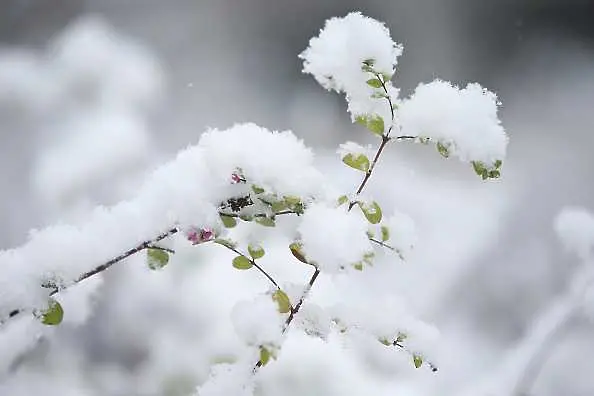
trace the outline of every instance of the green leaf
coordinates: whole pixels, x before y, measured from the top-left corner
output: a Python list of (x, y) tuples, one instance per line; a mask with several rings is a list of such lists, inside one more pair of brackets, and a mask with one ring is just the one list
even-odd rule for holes
[(270, 227), (274, 227), (275, 225), (275, 221), (273, 218), (267, 217), (256, 217), (255, 220), (255, 222), (263, 226)]
[(355, 270), (362, 271), (363, 269), (363, 264), (362, 262), (358, 262), (353, 265), (353, 266)]
[(339, 206), (340, 206), (348, 202), (349, 202), (349, 197), (348, 199), (347, 195), (343, 195), (339, 197), (337, 201), (338, 205)]
[(64, 313), (63, 309), (60, 303), (51, 297), (49, 301), (49, 306), (46, 310), (41, 313), (41, 322), (46, 325), (57, 325), (61, 323), (63, 319)]
[(221, 238), (216, 238), (213, 242), (221, 245), (231, 249), (235, 247), (236, 245), (236, 243), (230, 240), (225, 239)]
[(349, 153), (342, 158), (342, 161), (347, 165), (355, 169), (365, 172), (369, 171), (370, 164), (369, 159), (363, 154), (357, 154)]
[(486, 180), (489, 176), (489, 172), (483, 163), (479, 161), (472, 161), (472, 163), (475, 173), (480, 176), (483, 180)]
[(383, 118), (378, 115), (373, 115), (367, 118), (367, 128), (372, 132), (378, 135), (383, 135), (385, 127)]
[(500, 171), (498, 169), (494, 169), (494, 170), (489, 171), (488, 176), (490, 178), (499, 178), (500, 176)]
[(359, 115), (355, 117), (355, 122), (365, 127), (367, 127), (367, 116), (365, 115)]
[(288, 208), (286, 201), (282, 200), (284, 201), (277, 201), (273, 202), (271, 206), (271, 210), (274, 212), (279, 212)]
[(417, 354), (414, 354), (413, 357), (413, 362), (416, 369), (417, 367), (417, 369), (421, 367), (423, 363), (423, 360), (421, 356)]
[(379, 338), (378, 341), (384, 345), (387, 346), (392, 346), (393, 344), (394, 343), (389, 340), (385, 338)]
[(251, 222), (253, 220), (253, 216), (251, 215), (243, 214), (239, 216), (240, 219), (247, 222)]
[(366, 83), (370, 86), (374, 88), (382, 88), (382, 81), (381, 81), (377, 78), (373, 78), (366, 81)]
[(233, 259), (232, 263), (235, 268), (242, 270), (247, 270), (251, 268), (252, 268), (253, 264), (252, 263), (249, 259), (244, 256), (238, 256)]
[(260, 348), (260, 361), (262, 365), (263, 366), (264, 366), (269, 362), (271, 355), (270, 351), (264, 347), (262, 345)]
[(407, 339), (407, 335), (404, 333), (399, 332), (396, 339), (396, 343), (400, 343), (399, 344), (403, 342)]
[(272, 294), (272, 299), (277, 303), (278, 307), (278, 311), (281, 313), (289, 313), (291, 310), (291, 304), (289, 298), (285, 292), (279, 289)]
[(364, 215), (371, 224), (377, 224), (381, 221), (382, 217), (382, 212), (381, 208), (377, 202), (374, 201), (370, 204), (359, 202), (358, 203)]
[(496, 169), (500, 169), (502, 165), (502, 161), (500, 160), (496, 160), (494, 163), (495, 170)]
[(437, 143), (437, 149), (440, 154), (445, 158), (449, 158), (450, 154), (449, 150), (449, 146), (442, 144), (444, 143), (438, 142)]
[(253, 184), (252, 184), (251, 188), (255, 194), (260, 194), (264, 192), (265, 190), (261, 187), (257, 185)]
[(235, 218), (233, 217), (221, 214), (220, 217), (223, 224), (226, 228), (232, 228), (236, 226), (237, 224), (237, 222)]
[(148, 267), (152, 270), (156, 270), (161, 269), (167, 265), (169, 261), (169, 253), (165, 250), (154, 248), (147, 248), (147, 261)]
[(389, 240), (390, 236), (390, 232), (388, 227), (386, 226), (381, 226), (381, 230), (382, 242), (385, 242)]
[(295, 258), (302, 262), (302, 263), (309, 264), (302, 250), (302, 245), (298, 242), (294, 242), (289, 245), (291, 252)]
[(248, 251), (251, 257), (255, 260), (263, 257), (265, 253), (265, 250), (260, 246), (248, 245)]

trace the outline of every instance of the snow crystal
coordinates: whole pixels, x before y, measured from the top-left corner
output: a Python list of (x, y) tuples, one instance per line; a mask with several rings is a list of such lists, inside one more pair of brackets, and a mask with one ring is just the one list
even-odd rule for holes
[(304, 214), (298, 230), (301, 236), (306, 257), (317, 264), (318, 268), (325, 272), (334, 273), (361, 260), (365, 253), (373, 250), (366, 234), (368, 227), (367, 221), (356, 213), (348, 213), (344, 207), (335, 208), (322, 203), (312, 205)]
[(497, 108), (498, 104), (496, 95), (477, 84), (468, 84), (466, 88), (460, 89), (445, 81), (437, 80), (427, 84), (420, 84), (411, 97), (400, 104), (398, 117), (403, 135), (423, 137), (428, 137), (445, 145), (451, 154), (466, 162), (475, 161), (483, 162), (488, 166), (492, 165), (495, 161), (504, 159), (508, 140), (504, 130), (497, 116)]
[(576, 207), (565, 207), (558, 215), (555, 220), (554, 228), (559, 238), (567, 250), (577, 254), (581, 259), (586, 260), (590, 258), (594, 247), (594, 215), (585, 209)]

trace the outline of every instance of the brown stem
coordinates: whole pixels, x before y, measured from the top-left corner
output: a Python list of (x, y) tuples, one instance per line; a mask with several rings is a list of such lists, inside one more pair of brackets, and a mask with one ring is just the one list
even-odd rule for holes
[[(155, 248), (154, 244), (180, 231), (178, 228), (174, 227), (151, 240), (145, 241), (133, 248), (132, 248), (116, 257), (79, 276), (70, 286), (77, 284), (93, 276), (106, 270), (115, 264), (147, 248)], [(15, 309), (9, 313), (7, 318), (0, 320), (0, 325), (5, 323), (8, 320), (26, 311), (26, 309)], [(52, 296), (58, 293), (62, 289), (54, 288), (48, 295)]]

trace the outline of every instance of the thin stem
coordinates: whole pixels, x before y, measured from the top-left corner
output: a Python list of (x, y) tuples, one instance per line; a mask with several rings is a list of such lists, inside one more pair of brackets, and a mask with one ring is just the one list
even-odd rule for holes
[[(79, 276), (70, 286), (77, 284), (87, 279), (108, 269), (115, 264), (147, 248), (155, 248), (154, 244), (180, 231), (175, 227), (159, 235), (154, 239), (145, 241), (112, 259)], [(0, 326), (10, 319), (17, 316), (22, 313), (28, 311), (25, 309), (15, 309), (9, 313), (7, 318), (0, 320)], [(49, 294), (50, 297), (65, 289), (54, 288)]]
[(374, 238), (369, 238), (370, 241), (383, 247), (389, 249), (398, 254), (398, 255), (404, 262), (404, 258), (401, 252), (397, 249), (392, 246), (385, 243)]
[(282, 290), (278, 284), (271, 275), (270, 275), (259, 265), (256, 262), (253, 258), (249, 257), (245, 254), (237, 249), (229, 245), (224, 244), (226, 245), (220, 244), (223, 246), (239, 255), (244, 257), (249, 260), (251, 264), (261, 272), (278, 290)]
[[(392, 345), (393, 345), (400, 348), (401, 349), (411, 355), (414, 356), (414, 354), (407, 349), (406, 346), (405, 346), (397, 341), (393, 341)], [(438, 367), (432, 363), (428, 361), (423, 360), (423, 363), (427, 365), (430, 368), (432, 372), (436, 372), (438, 371)]]
[[(392, 121), (387, 133), (382, 136), (382, 141), (373, 159), (369, 169), (358, 187), (355, 195), (359, 195), (363, 190), (368, 182), (385, 147), (391, 139), (389, 136), (392, 130), (395, 116), (394, 112), (394, 108), (385, 83), (382, 78), (378, 76), (378, 79), (381, 81), (383, 89), (386, 93), (386, 97), (391, 113)], [(316, 268), (309, 281), (307, 288), (300, 298), (296, 306), (291, 311), (287, 319), (283, 328), (282, 334), (285, 334), (294, 318), (299, 311), (307, 295), (315, 283), (320, 273), (319, 268)], [(356, 203), (356, 201), (350, 201), (347, 212), (350, 212)], [(256, 364), (253, 370), (255, 372), (263, 364), (260, 359)]]

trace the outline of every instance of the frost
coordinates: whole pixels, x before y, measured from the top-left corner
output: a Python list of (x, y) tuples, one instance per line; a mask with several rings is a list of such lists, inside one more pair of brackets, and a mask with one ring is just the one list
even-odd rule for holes
[[(372, 60), (374, 69), (379, 73), (390, 76), (394, 74), (398, 58), (402, 52), (402, 47), (393, 42), (388, 29), (384, 24), (371, 18), (365, 16), (355, 11), (342, 18), (332, 18), (328, 20), (318, 36), (311, 39), (308, 48), (300, 54), (300, 58), (304, 60), (303, 72), (311, 74), (325, 89), (345, 92), (353, 122), (357, 115), (377, 113), (385, 118), (390, 113), (384, 101), (378, 99), (370, 99), (375, 89), (366, 83), (372, 76), (362, 69), (363, 62)], [(399, 92), (389, 84), (389, 91), (390, 96), (396, 97)]]
[(564, 245), (566, 249), (578, 255), (581, 259), (586, 260), (591, 257), (594, 246), (594, 217), (590, 212), (585, 209), (576, 207), (565, 207), (559, 214), (555, 220), (554, 227), (558, 237)]
[(308, 259), (313, 262), (324, 272), (335, 273), (344, 268), (361, 260), (364, 254), (372, 250), (370, 243), (366, 234), (367, 228), (367, 222), (363, 217), (346, 211), (344, 207), (335, 208), (322, 204), (313, 204), (305, 213), (298, 230), (302, 237), (303, 249)]
[(498, 160), (504, 160), (508, 139), (497, 115), (497, 108), (498, 104), (496, 95), (477, 84), (468, 84), (466, 88), (460, 89), (445, 81), (437, 80), (428, 84), (420, 84), (411, 97), (400, 104), (398, 114), (402, 134), (412, 136), (427, 137), (444, 145), (451, 154), (466, 162), (479, 161), (489, 166), (494, 164)]

